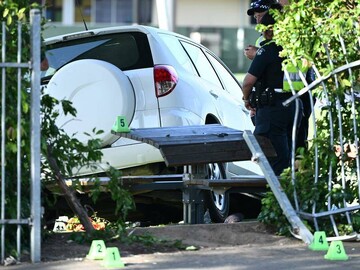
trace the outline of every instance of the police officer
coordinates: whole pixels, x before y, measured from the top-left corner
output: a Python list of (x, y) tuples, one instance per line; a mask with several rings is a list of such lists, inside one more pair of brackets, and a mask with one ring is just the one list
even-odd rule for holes
[[(282, 69), (282, 63), (283, 59), (279, 57), (279, 52), (283, 49), (272, 40), (273, 36), (273, 32), (271, 28), (275, 21), (271, 14), (267, 13), (262, 17), (261, 23), (269, 28), (263, 32), (264, 40), (259, 48), (243, 81), (243, 97), (246, 108), (250, 110), (256, 106), (256, 124), (254, 132), (255, 135), (261, 135), (269, 138), (276, 152), (277, 157), (269, 161), (276, 175), (280, 175), (283, 170), (290, 166), (291, 142), (290, 132), (293, 124), (295, 112), (295, 103), (293, 102), (288, 106), (284, 107), (281, 103), (292, 95), (288, 93), (283, 92), (283, 83), (284, 73)], [(251, 92), (255, 85), (256, 92)], [(253, 97), (250, 101), (250, 93)]]
[[(255, 0), (250, 4), (250, 8), (247, 11), (247, 15), (252, 16), (255, 18), (257, 24), (261, 22), (262, 17), (268, 12), (269, 8), (273, 6), (276, 3), (275, 0)], [(244, 54), (249, 60), (253, 60), (256, 54), (256, 53), (260, 46), (260, 44), (264, 39), (263, 35), (259, 35), (261, 36), (256, 40), (255, 45), (248, 45), (244, 50)], [(251, 110), (250, 111), (250, 116), (252, 121), (255, 126), (256, 124), (255, 113), (256, 115), (255, 109)]]
[[(275, 0), (255, 0), (257, 1), (253, 1), (250, 5), (250, 7), (247, 11), (247, 15), (255, 17), (256, 23), (259, 23), (264, 15), (269, 9), (270, 7), (276, 3)], [(263, 36), (262, 35), (256, 40), (255, 45), (248, 45), (244, 50), (244, 54), (248, 59), (253, 60), (256, 54), (257, 49), (260, 47), (260, 42), (264, 40)]]

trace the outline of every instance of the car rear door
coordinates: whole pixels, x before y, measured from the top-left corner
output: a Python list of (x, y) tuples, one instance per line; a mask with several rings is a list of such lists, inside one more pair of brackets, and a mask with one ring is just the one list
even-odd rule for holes
[(253, 130), (254, 126), (252, 122), (250, 117), (249, 110), (247, 110), (243, 101), (243, 95), (241, 87), (239, 83), (234, 76), (230, 70), (221, 61), (208, 51), (204, 51), (207, 57), (211, 63), (217, 74), (219, 79), (220, 79), (224, 88), (221, 92), (223, 94), (223, 98), (227, 103), (231, 101), (234, 102), (238, 110), (236, 111), (239, 113), (238, 118), (240, 122), (241, 127), (238, 129), (243, 130)]
[[(192, 60), (197, 71), (202, 80), (201, 82), (211, 98), (217, 112), (217, 116), (223, 125), (237, 129), (242, 130), (249, 127), (246, 125), (248, 117), (240, 105), (239, 101), (239, 97), (241, 97), (241, 89), (238, 85), (239, 96), (233, 96), (230, 92), (226, 91), (224, 86), (220, 78), (220, 73), (218, 74), (204, 52), (199, 46), (186, 42), (182, 42), (182, 44)], [(227, 78), (223, 78), (223, 80), (231, 78), (231, 74)]]

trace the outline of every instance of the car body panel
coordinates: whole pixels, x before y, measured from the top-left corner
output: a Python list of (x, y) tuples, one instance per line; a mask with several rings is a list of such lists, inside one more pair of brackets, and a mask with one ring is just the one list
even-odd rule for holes
[[(127, 77), (134, 92), (134, 107), (132, 116), (127, 118), (130, 128), (142, 128), (207, 124), (207, 119), (211, 119), (211, 123), (215, 122), (233, 128), (241, 130), (254, 128), (249, 115), (242, 101), (242, 93), (241, 88), (231, 72), (220, 59), (205, 47), (181, 35), (156, 28), (137, 25), (129, 26), (111, 27), (86, 31), (50, 38), (45, 41), (46, 46), (61, 46), (69, 41), (81, 42), (86, 40), (85, 35), (90, 40), (104, 35), (122, 33), (141, 33), (146, 35), (151, 54), (153, 65), (145, 68), (122, 70), (123, 74)], [(145, 164), (163, 162), (160, 152), (152, 146), (115, 136), (111, 144), (107, 144), (102, 150), (103, 154), (103, 163), (109, 162), (114, 167), (120, 169), (141, 166)], [(170, 94), (160, 97), (156, 97), (153, 70), (155, 65), (170, 65), (176, 70), (178, 77), (177, 85)], [(201, 76), (207, 73), (196, 66), (196, 59), (191, 59), (191, 50), (197, 51), (203, 61), (209, 61), (206, 65), (214, 75), (208, 81)], [(83, 168), (77, 171), (79, 175), (94, 174), (93, 170)], [(242, 166), (240, 162), (236, 162), (230, 167), (235, 166), (239, 170), (231, 170), (238, 172), (242, 168), (247, 171), (248, 166)], [(111, 124), (106, 127), (102, 126), (108, 133), (111, 129)], [(222, 73), (227, 75), (222, 78), (219, 74), (220, 68)]]

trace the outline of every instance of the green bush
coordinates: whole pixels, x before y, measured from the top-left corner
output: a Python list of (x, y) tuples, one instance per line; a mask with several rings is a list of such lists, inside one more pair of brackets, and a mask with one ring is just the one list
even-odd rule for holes
[[(340, 208), (345, 207), (344, 202), (353, 203), (358, 197), (358, 180), (356, 174), (356, 161), (347, 156), (346, 144), (354, 144), (353, 118), (359, 123), (360, 119), (357, 108), (354, 114), (350, 103), (345, 102), (345, 94), (349, 92), (352, 85), (359, 86), (359, 69), (353, 69), (351, 74), (346, 70), (325, 80), (312, 93), (320, 100), (326, 88), (330, 103), (323, 107), (316, 120), (316, 139), (310, 141), (309, 149), (300, 149), (296, 155), (300, 165), (293, 180), (290, 171), (285, 171), (282, 175), (281, 183), (286, 193), (295, 206), (293, 193), (295, 189), (297, 195), (299, 211), (311, 213), (315, 204), (315, 212), (328, 211), (327, 201), (331, 198), (332, 207)], [(321, 76), (326, 77), (331, 71), (348, 63), (359, 60), (359, 43), (360, 29), (359, 25), (360, 7), (358, 0), (311, 0), (302, 0), (298, 1), (291, 1), (291, 5), (284, 7), (283, 12), (277, 11), (272, 11), (277, 20), (274, 26), (275, 41), (284, 48), (281, 54), (290, 63), (305, 59), (316, 66)], [(270, 191), (263, 200), (263, 207), (259, 218), (262, 222), (275, 225), (281, 234), (287, 234), (289, 230), (289, 225), (276, 201), (275, 197)], [(345, 215), (337, 215), (333, 218), (337, 222), (340, 235), (359, 230), (358, 218), (354, 215), (353, 229), (349, 225)], [(319, 226), (329, 235), (335, 235), (334, 229), (328, 218), (320, 219)], [(315, 177), (316, 169), (314, 161), (317, 157), (319, 161), (318, 179), (315, 184)], [(337, 156), (335, 149), (337, 145), (344, 148), (343, 156)], [(310, 230), (315, 230), (314, 224), (309, 221), (308, 225)], [(346, 186), (342, 186), (342, 176), (345, 180)], [(328, 119), (335, 119), (333, 125)], [(333, 135), (330, 131), (330, 124), (333, 129)], [(336, 121), (340, 115), (341, 121)], [(358, 129), (357, 139), (360, 135)], [(341, 165), (345, 165), (343, 171)]]
[[(73, 168), (81, 166), (95, 166), (101, 160), (102, 154), (99, 149), (100, 143), (98, 139), (93, 139), (89, 133), (88, 145), (84, 145), (77, 140), (68, 136), (64, 131), (55, 125), (55, 120), (59, 113), (55, 108), (60, 103), (65, 113), (76, 115), (76, 111), (68, 101), (59, 101), (52, 98), (47, 95), (43, 95), (41, 101), (41, 149), (42, 153), (41, 168), (42, 181), (53, 180), (60, 175), (63, 179), (73, 177)], [(5, 205), (6, 203), (5, 219), (17, 219), (17, 185), (18, 169), (17, 154), (19, 150), (17, 146), (17, 116), (17, 89), (18, 83), (17, 68), (6, 68), (6, 105), (5, 134), (1, 134), (5, 137), (6, 176), (6, 186)], [(30, 60), (30, 33), (28, 16), (30, 9), (35, 7), (41, 9), (37, 4), (29, 5), (29, 1), (23, 0), (0, 1), (1, 22), (6, 22), (6, 62), (17, 62), (18, 38), (18, 25), (19, 21), (22, 27), (21, 44), (21, 51), (22, 63)], [(22, 86), (21, 91), (21, 176), (21, 218), (26, 219), (30, 217), (30, 170), (31, 163), (30, 142), (31, 138), (30, 117), (31, 104), (28, 90), (30, 86), (29, 77), (24, 70), (21, 79)], [(134, 203), (131, 195), (118, 184), (120, 172), (110, 166), (103, 171), (110, 177), (109, 189), (112, 198), (116, 204), (114, 211), (118, 216), (117, 224), (119, 229), (124, 228), (125, 219), (129, 210), (134, 208)], [(17, 257), (16, 244), (16, 225), (6, 225), (6, 254)], [(22, 247), (26, 249), (29, 244), (29, 231), (22, 225)], [(99, 185), (95, 185), (90, 194), (95, 202), (99, 193)], [(47, 208), (49, 201), (47, 197), (43, 196), (43, 205)], [(49, 164), (49, 160), (56, 164), (56, 170)], [(94, 129), (94, 133), (103, 132)], [(1, 39), (5, 33), (1, 32)]]
[[(21, 190), (23, 195), (21, 199), (22, 207), (21, 209), (20, 218), (24, 219), (30, 217), (30, 156), (30, 98), (26, 90), (29, 86), (28, 80), (22, 80), (21, 103), (22, 116), (21, 125), (21, 136), (20, 149), (22, 157), (22, 164), (21, 171), (18, 171), (17, 162), (17, 156), (18, 152), (17, 145), (17, 108), (18, 104), (17, 77), (18, 79), (17, 69), (13, 68), (7, 68), (5, 72), (6, 82), (6, 92), (5, 101), (6, 107), (0, 109), (5, 109), (6, 113), (5, 122), (5, 134), (1, 134), (5, 140), (5, 175), (1, 175), (5, 180), (5, 204), (6, 208), (4, 213), (5, 219), (17, 219), (17, 178), (26, 179), (26, 181), (22, 181)], [(30, 51), (28, 46), (30, 39), (25, 16), (29, 13), (29, 9), (23, 8), (19, 8), (25, 6), (25, 1), (20, 0), (17, 4), (10, 1), (0, 1), (1, 22), (6, 22), (6, 62), (17, 62), (17, 50), (18, 46), (17, 42), (18, 26), (18, 22), (22, 22), (23, 39), (21, 44), (22, 48), (21, 56), (23, 61), (29, 60)], [(7, 225), (5, 241), (6, 251), (12, 255), (16, 255), (16, 248), (14, 240), (16, 236), (16, 225)], [(27, 230), (22, 230), (24, 238), (24, 243), (28, 242), (29, 236)], [(1, 32), (1, 41), (5, 33)]]

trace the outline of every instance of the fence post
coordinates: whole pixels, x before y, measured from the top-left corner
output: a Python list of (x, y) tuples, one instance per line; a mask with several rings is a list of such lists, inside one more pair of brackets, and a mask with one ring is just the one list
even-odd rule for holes
[(41, 261), (41, 190), (40, 167), (40, 62), (41, 40), (41, 14), (39, 9), (32, 9), (30, 12), (31, 38), (31, 118), (31, 224), (30, 222), (31, 230), (31, 262), (37, 262)]
[(284, 214), (291, 225), (293, 230), (298, 233), (305, 244), (310, 244), (313, 239), (313, 235), (303, 223), (295, 211), (283, 189), (282, 189), (279, 181), (272, 169), (254, 135), (249, 130), (245, 130), (243, 136), (251, 152), (254, 159), (256, 159), (266, 179)]

